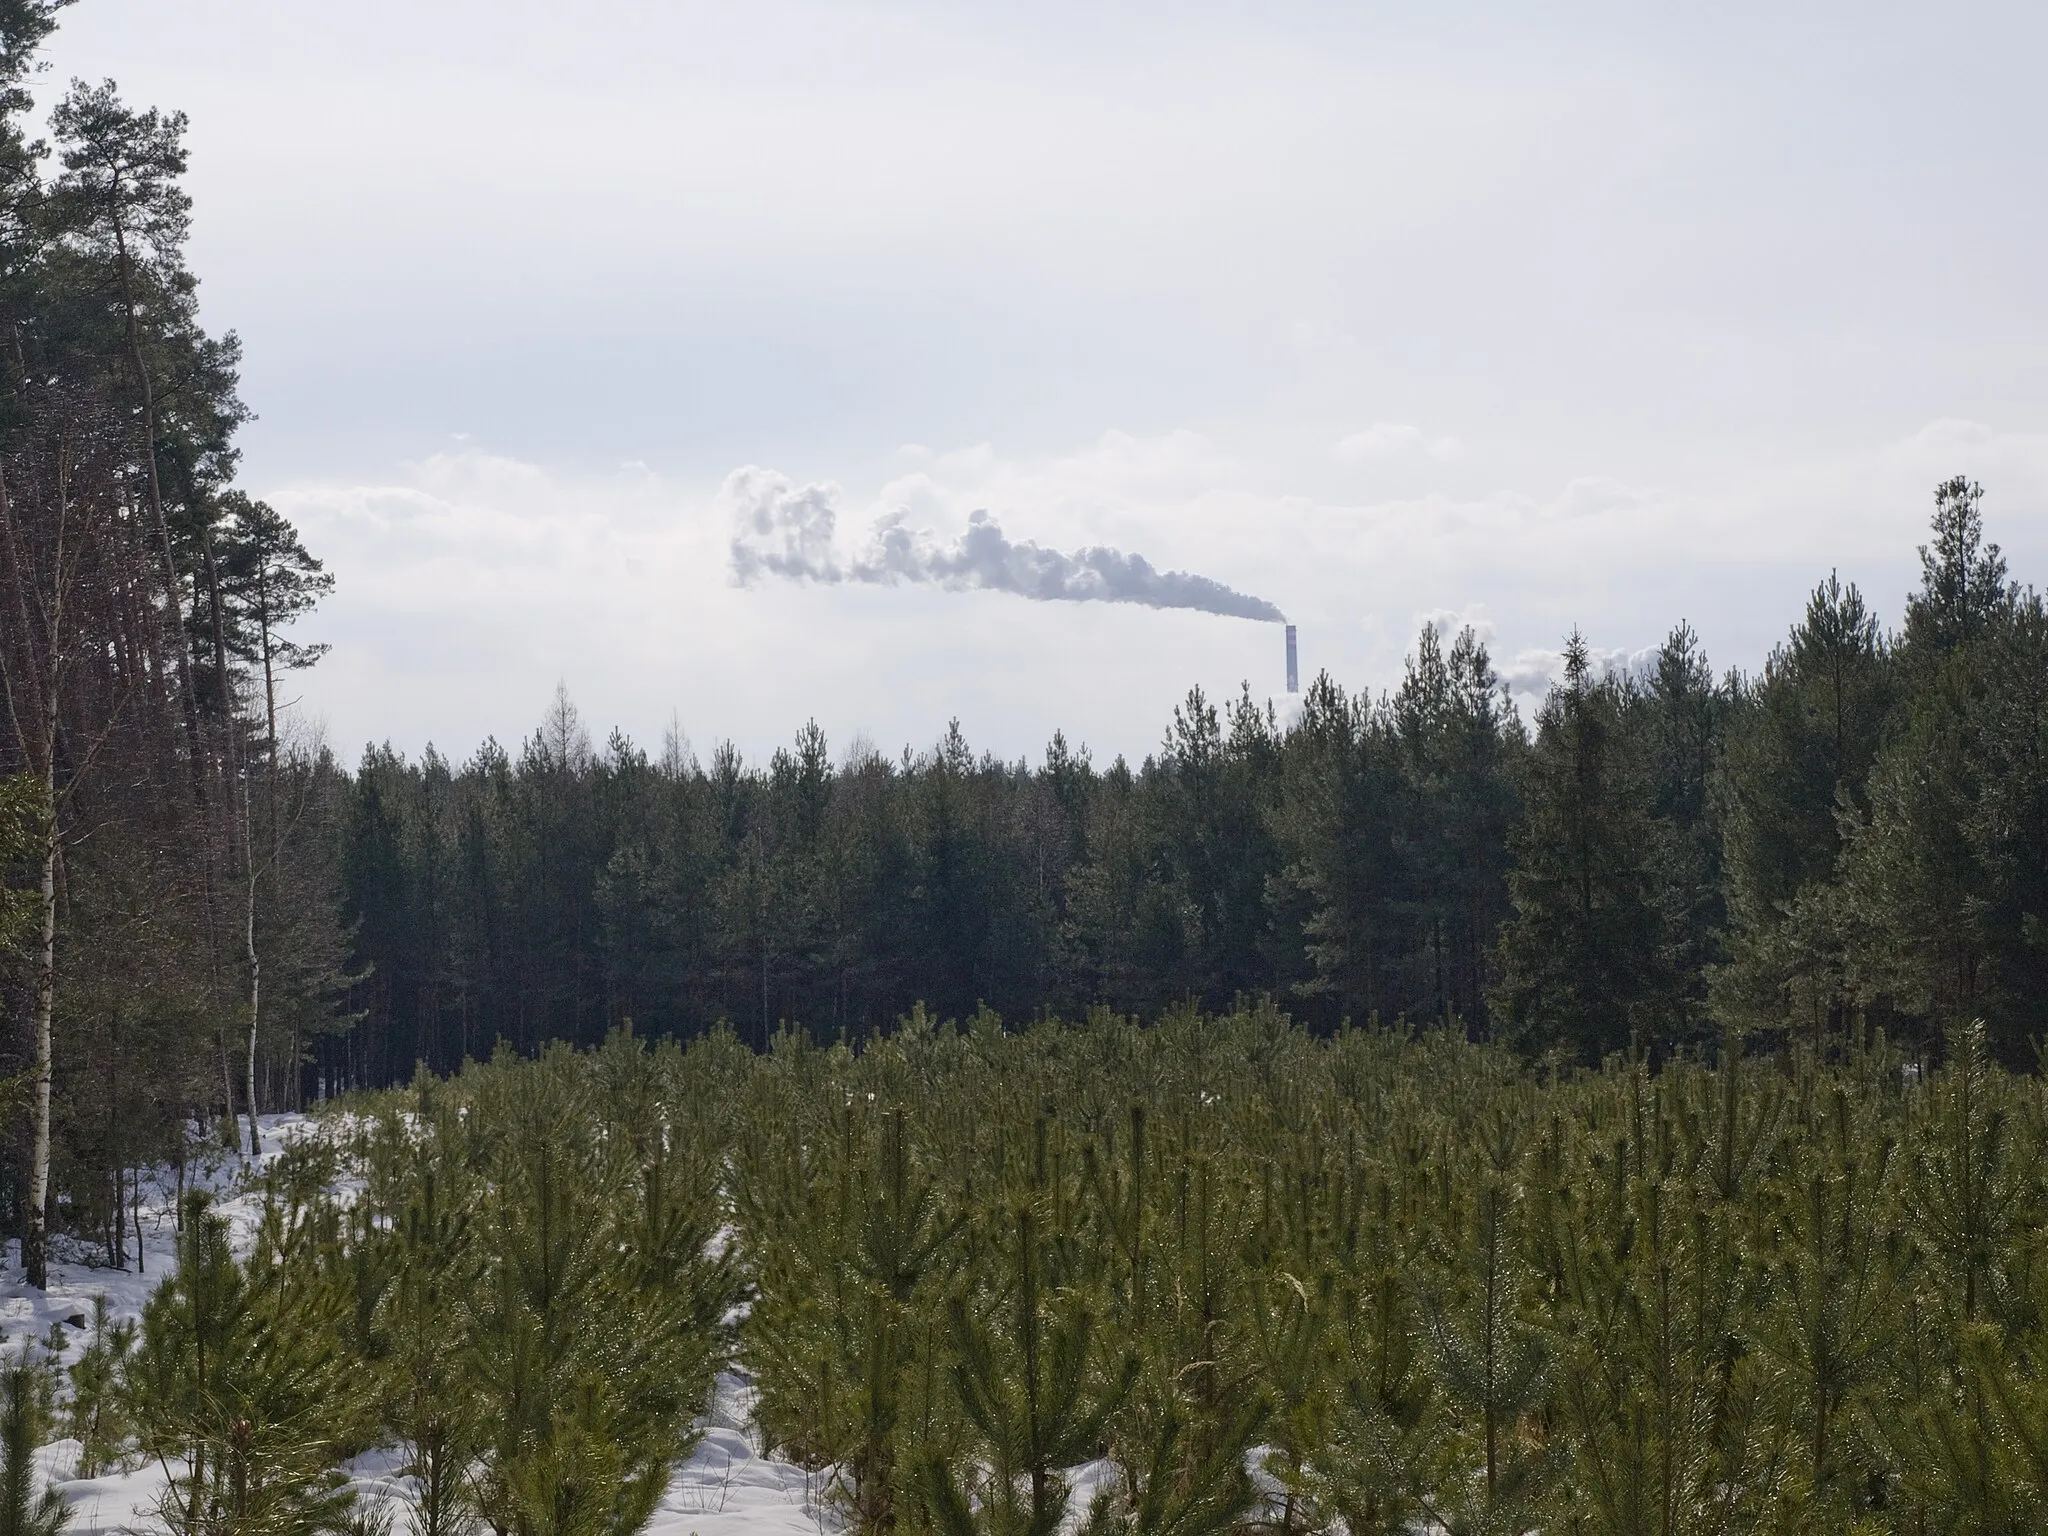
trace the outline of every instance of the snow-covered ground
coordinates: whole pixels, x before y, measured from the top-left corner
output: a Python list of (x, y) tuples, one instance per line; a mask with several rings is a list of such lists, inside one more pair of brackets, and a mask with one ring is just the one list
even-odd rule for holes
[[(703, 1438), (677, 1470), (648, 1530), (650, 1536), (825, 1536), (839, 1525), (816, 1474), (761, 1454), (750, 1418), (753, 1390), (744, 1372), (729, 1369), (718, 1376), (713, 1408), (703, 1421)], [(105, 1296), (113, 1319), (139, 1318), (145, 1301), (176, 1263), (175, 1188), (168, 1180), (144, 1177), (142, 1266), (137, 1269), (131, 1231), (126, 1271), (85, 1262), (87, 1251), (62, 1241), (53, 1247), (49, 1289), (39, 1293), (25, 1284), (17, 1245), (9, 1244), (0, 1267), (0, 1347), (20, 1347), (26, 1339), (42, 1344), (53, 1322), (64, 1326), (64, 1364), (74, 1363), (88, 1342), (95, 1296)], [(99, 1536), (161, 1529), (156, 1510), (167, 1476), (160, 1465), (89, 1479), (76, 1478), (79, 1442), (64, 1438), (38, 1451), (39, 1468), (72, 1505), (70, 1536)], [(248, 1244), (261, 1208), (252, 1180), (294, 1139), (318, 1133), (316, 1124), (297, 1114), (261, 1118), (261, 1159), (222, 1154), (209, 1166), (187, 1168), (188, 1181), (211, 1188), (239, 1243)], [(368, 1501), (390, 1500), (393, 1532), (408, 1530), (405, 1481), (396, 1475), (397, 1456), (373, 1451), (347, 1468), (359, 1495)]]
[(745, 1373), (729, 1369), (718, 1376), (713, 1407), (703, 1422), (703, 1434), (689, 1459), (678, 1468), (647, 1531), (653, 1536), (812, 1536), (839, 1529), (840, 1523), (817, 1476), (802, 1468), (758, 1453), (758, 1434), (749, 1420), (754, 1393)]

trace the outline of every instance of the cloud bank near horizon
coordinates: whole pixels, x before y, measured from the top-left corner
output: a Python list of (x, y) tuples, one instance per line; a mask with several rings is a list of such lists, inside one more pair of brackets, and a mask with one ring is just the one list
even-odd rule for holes
[[(673, 713), (700, 744), (728, 739), (761, 761), (811, 717), (835, 740), (926, 745), (956, 716), (973, 742), (1007, 759), (1036, 754), (1053, 733), (1136, 761), (1156, 743), (1155, 728), (1192, 683), (1220, 697), (1249, 680), (1256, 696), (1280, 696), (1283, 649), (1271, 625), (1218, 623), (1205, 613), (1102, 602), (967, 602), (936, 583), (817, 582), (764, 570), (752, 588), (732, 579), (735, 504), (719, 495), (726, 468), (697, 481), (635, 462), (588, 470), (502, 457), (467, 442), (373, 478), (259, 484), (336, 574), (339, 586), (301, 635), (335, 648), (303, 681), (306, 708), (344, 752), (373, 740), (415, 753), (434, 741), (459, 758), (487, 736), (517, 741), (563, 681), (594, 727), (659, 742)], [(1832, 569), (1894, 623), (1916, 583), (1934, 485), (1960, 471), (1985, 483), (1987, 528), (2024, 582), (2048, 577), (2048, 433), (1946, 417), (1833, 460), (1819, 454), (1722, 484), (1680, 474), (1661, 487), (1596, 473), (1544, 486), (1461, 489), (1443, 468), (1444, 488), (1386, 496), (1316, 482), (1332, 437), (1318, 434), (1291, 455), (1248, 440), (1112, 433), (1058, 452), (1021, 456), (979, 443), (955, 450), (901, 449), (824, 487), (795, 524), (795, 557), (848, 563), (877, 508), (908, 508), (909, 526), (960, 531), (974, 508), (994, 506), (1053, 548), (1173, 549), (1198, 570), (1239, 573), (1254, 590), (1287, 592), (1306, 680), (1324, 669), (1355, 693), (1396, 688), (1420, 626), (1475, 627), (1526, 713), (1558, 671), (1562, 639), (1578, 626), (1605, 661), (1628, 666), (1684, 618), (1700, 633), (1717, 670), (1757, 668)], [(1493, 450), (1462, 434), (1475, 459)]]
[(1286, 622), (1278, 605), (1196, 573), (1159, 569), (1142, 555), (1097, 544), (1068, 553), (1028, 540), (1012, 540), (985, 508), (970, 512), (966, 529), (954, 538), (909, 525), (907, 512), (891, 511), (877, 520), (866, 543), (848, 554), (838, 547), (835, 489), (818, 483), (799, 487), (772, 470), (747, 465), (729, 474), (719, 497), (735, 519), (729, 566), (738, 585), (752, 586), (767, 578), (822, 584), (925, 585), (951, 591), (994, 590), (1036, 601), (1125, 603), (1160, 609), (1181, 609), (1270, 623)]

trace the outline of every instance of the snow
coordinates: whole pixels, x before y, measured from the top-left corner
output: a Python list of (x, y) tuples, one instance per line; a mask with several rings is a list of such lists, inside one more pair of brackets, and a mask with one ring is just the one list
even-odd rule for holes
[[(175, 1182), (169, 1170), (158, 1168), (142, 1175), (142, 1269), (107, 1268), (101, 1252), (58, 1233), (51, 1238), (48, 1291), (38, 1292), (26, 1285), (17, 1242), (8, 1241), (0, 1267), (0, 1341), (17, 1345), (26, 1340), (42, 1343), (52, 1323), (77, 1318), (90, 1325), (96, 1295), (106, 1297), (112, 1321), (139, 1318), (145, 1301), (176, 1263)], [(311, 1124), (302, 1115), (279, 1115), (259, 1120), (265, 1151), (259, 1163), (219, 1150), (187, 1167), (187, 1188), (208, 1188), (244, 1252), (260, 1211), (260, 1197), (243, 1187), (289, 1143), (311, 1132)], [(89, 1340), (89, 1328), (68, 1327), (63, 1363), (74, 1364)], [(135, 1262), (133, 1222), (126, 1239), (130, 1264)]]
[[(763, 1454), (750, 1412), (755, 1395), (747, 1372), (736, 1367), (718, 1373), (711, 1409), (700, 1422), (703, 1437), (676, 1470), (647, 1531), (649, 1536), (827, 1536), (842, 1527), (822, 1476)], [(105, 1296), (112, 1321), (139, 1318), (147, 1298), (176, 1264), (175, 1185), (166, 1169), (142, 1179), (143, 1269), (111, 1270), (73, 1242), (54, 1241), (48, 1291), (38, 1292), (25, 1283), (17, 1244), (8, 1244), (0, 1268), (0, 1348), (42, 1343), (52, 1323), (81, 1318), (85, 1327), (67, 1325), (63, 1364), (74, 1364), (88, 1343), (95, 1296)], [(80, 1443), (62, 1438), (36, 1452), (42, 1480), (60, 1489), (73, 1509), (67, 1536), (110, 1536), (163, 1530), (157, 1512), (167, 1470), (157, 1463), (90, 1479), (76, 1478)], [(246, 1252), (262, 1207), (254, 1181), (295, 1139), (322, 1134), (322, 1125), (301, 1114), (260, 1117), (260, 1158), (223, 1152), (187, 1170), (188, 1186), (210, 1189), (239, 1249)], [(395, 1451), (378, 1449), (343, 1468), (364, 1502), (391, 1501), (392, 1530), (408, 1530), (408, 1490)]]
[(819, 1475), (760, 1453), (758, 1435), (749, 1418), (755, 1394), (749, 1376), (741, 1369), (727, 1369), (718, 1375), (711, 1412), (701, 1421), (703, 1434), (689, 1459), (678, 1468), (648, 1528), (649, 1536), (820, 1536), (842, 1524), (828, 1499), (829, 1489)]

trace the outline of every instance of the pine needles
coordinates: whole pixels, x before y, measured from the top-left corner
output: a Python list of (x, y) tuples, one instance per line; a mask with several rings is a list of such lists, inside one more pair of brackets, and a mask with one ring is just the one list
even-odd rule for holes
[(1993, 1064), (1974, 1031), (1954, 1035), (1941, 1066), (1907, 1062), (1878, 1038), (1835, 1059), (1612, 1061), (1602, 1069), (1537, 1079), (1514, 1057), (1446, 1033), (1308, 1035), (1268, 1008), (1136, 1027), (1106, 1015), (1007, 1034), (986, 1016), (959, 1030), (921, 1018), (859, 1052), (787, 1033), (757, 1057), (725, 1035), (651, 1048), (621, 1032), (599, 1051), (498, 1060), (358, 1106), (339, 1153), (294, 1155), (275, 1172), (252, 1254), (239, 1260), (203, 1204), (188, 1212), (183, 1259), (132, 1349), (103, 1325), (74, 1374), (72, 1420), (98, 1466), (140, 1450), (173, 1472), (163, 1518), (175, 1532), (293, 1536), (358, 1524), (334, 1469), (361, 1449), (396, 1445), (410, 1477), (417, 1536), (629, 1536), (647, 1522), (726, 1362), (750, 1377), (763, 1441), (815, 1473), (859, 1536), (1306, 1536), (1417, 1532), (1666, 1536), (1831, 1530), (2020, 1532), (2048, 1492), (2048, 1095)]

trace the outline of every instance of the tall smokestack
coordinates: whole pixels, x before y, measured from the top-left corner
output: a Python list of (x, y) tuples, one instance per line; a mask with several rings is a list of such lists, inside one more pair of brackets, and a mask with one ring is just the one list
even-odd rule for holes
[(1285, 630), (1286, 674), (1286, 687), (1289, 694), (1299, 693), (1297, 642), (1297, 630), (1295, 624), (1286, 624)]

